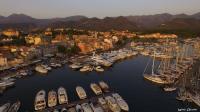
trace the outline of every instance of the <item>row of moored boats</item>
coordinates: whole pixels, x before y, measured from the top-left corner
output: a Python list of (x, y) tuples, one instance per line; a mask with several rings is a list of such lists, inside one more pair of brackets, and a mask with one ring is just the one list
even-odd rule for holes
[[(117, 93), (114, 93), (110, 96), (100, 97), (96, 103), (94, 102), (85, 102), (81, 104), (77, 104), (75, 107), (67, 109), (65, 108), (59, 109), (63, 112), (103, 112), (107, 110), (111, 110), (113, 112), (120, 112), (121, 110), (121, 109), (125, 111), (129, 111), (129, 109), (128, 105), (122, 97)], [(60, 87), (57, 92), (52, 90), (48, 92), (48, 102), (46, 102), (46, 93), (44, 90), (40, 90), (37, 94), (35, 98), (35, 110), (42, 110), (46, 108), (47, 107), (46, 105), (51, 108), (56, 106), (57, 105), (57, 101), (60, 105), (64, 104), (68, 104), (69, 100), (68, 101), (68, 96), (66, 91), (65, 88), (61, 87)], [(99, 84), (93, 83), (90, 84), (90, 86), (92, 90), (96, 95), (100, 95), (104, 92), (109, 92), (109, 87), (105, 82), (101, 81), (100, 80)], [(77, 94), (81, 100), (83, 100), (87, 98), (87, 95), (85, 90), (81, 86), (77, 86), (76, 89)], [(55, 112), (59, 111), (55, 109)]]

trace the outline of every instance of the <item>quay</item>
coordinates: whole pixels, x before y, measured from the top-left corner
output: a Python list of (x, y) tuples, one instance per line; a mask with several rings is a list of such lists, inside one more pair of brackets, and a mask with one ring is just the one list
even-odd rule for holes
[(109, 93), (104, 93), (100, 95), (96, 96), (95, 96), (81, 100), (74, 101), (68, 104), (60, 104), (62, 105), (59, 104), (56, 106), (50, 108), (48, 107), (42, 110), (36, 111), (34, 112), (51, 112), (55, 110), (56, 109), (68, 108), (66, 109), (73, 107), (74, 107), (78, 104), (86, 103), (91, 102), (92, 103), (98, 101), (98, 98), (109, 96), (113, 96), (111, 95), (115, 92), (107, 92)]

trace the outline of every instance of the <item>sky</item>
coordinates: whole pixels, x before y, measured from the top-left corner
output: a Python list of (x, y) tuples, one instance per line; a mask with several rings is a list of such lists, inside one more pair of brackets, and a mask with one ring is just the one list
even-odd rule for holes
[(4, 16), (8, 16), (14, 13), (21, 13), (37, 18), (44, 18), (65, 17), (77, 15), (83, 15), (89, 17), (97, 17), (102, 18), (108, 16), (113, 16), (111, 17), (118, 16), (139, 15), (147, 15), (164, 13), (177, 14), (183, 13), (188, 14), (193, 14), (199, 12), (200, 12), (200, 0), (0, 0), (0, 15)]

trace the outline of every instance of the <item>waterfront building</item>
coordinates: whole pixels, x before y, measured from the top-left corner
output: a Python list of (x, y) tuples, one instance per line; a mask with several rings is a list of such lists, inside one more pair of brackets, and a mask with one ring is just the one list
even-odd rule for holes
[(14, 29), (10, 29), (3, 31), (2, 34), (9, 37), (15, 36), (18, 37), (19, 35), (19, 31), (13, 30)]
[(0, 54), (0, 67), (3, 67), (8, 65), (7, 58), (2, 55), (4, 54)]

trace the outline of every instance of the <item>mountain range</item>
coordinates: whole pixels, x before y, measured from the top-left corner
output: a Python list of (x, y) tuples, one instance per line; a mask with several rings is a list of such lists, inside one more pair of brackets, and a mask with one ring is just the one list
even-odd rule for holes
[(30, 16), (28, 16), (24, 14), (13, 14), (7, 17), (1, 16), (0, 17), (0, 27), (1, 29), (10, 28), (20, 28), (24, 29), (41, 28), (51, 27), (55, 28), (60, 27), (65, 27), (78, 28), (92, 30), (105, 31), (113, 29), (118, 30), (127, 30), (125, 29), (132, 30), (155, 29), (161, 29), (159, 28), (166, 29), (195, 29), (195, 30), (200, 28), (200, 12), (192, 15), (182, 14), (173, 15), (167, 13), (151, 15), (131, 16), (108, 17), (102, 18), (104, 19), (94, 18), (87, 18), (89, 17), (79, 15), (62, 18), (41, 19), (34, 18)]

